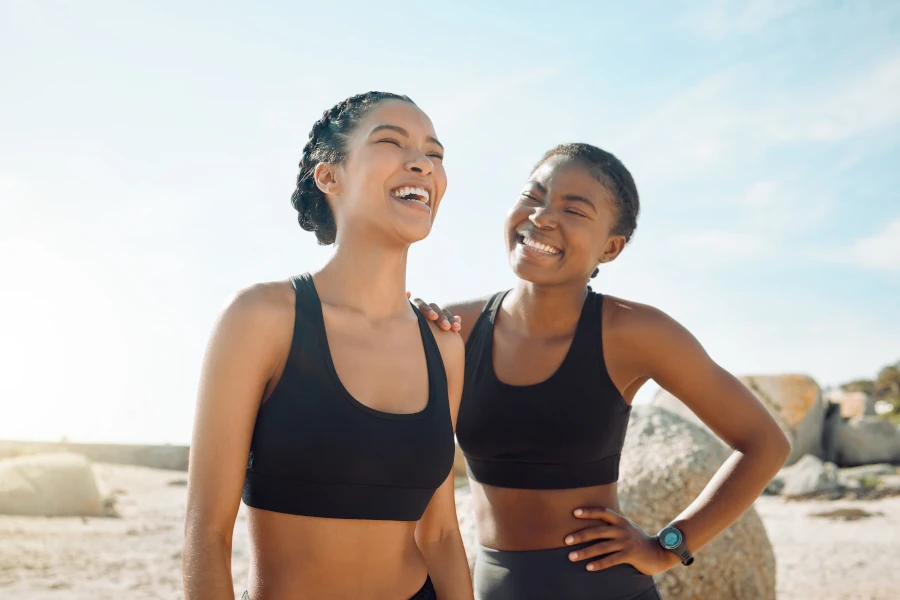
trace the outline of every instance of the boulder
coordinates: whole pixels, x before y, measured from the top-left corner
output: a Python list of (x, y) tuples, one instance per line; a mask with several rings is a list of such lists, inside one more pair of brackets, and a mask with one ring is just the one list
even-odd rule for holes
[[(698, 496), (731, 452), (709, 432), (667, 411), (654, 406), (634, 406), (625, 441), (618, 483), (620, 505), (625, 514), (649, 533), (655, 533), (672, 520)], [(657, 581), (662, 596), (668, 600), (697, 600), (715, 598), (740, 598), (744, 600), (775, 600), (775, 556), (762, 522), (752, 507), (734, 524), (695, 554), (695, 563), (689, 567), (678, 566), (658, 576)]]
[(457, 515), (461, 534), (465, 548), (470, 569), (470, 573), (474, 574), (475, 562), (477, 554), (478, 542), (474, 508), (470, 489), (469, 487), (455, 489)]
[(891, 423), (878, 417), (868, 416), (859, 416), (844, 422), (838, 433), (837, 456), (837, 462), (842, 466), (852, 466), (888, 462), (900, 462), (900, 433)]
[(841, 416), (845, 419), (867, 415), (872, 416), (876, 414), (875, 409), (875, 398), (872, 396), (862, 391), (854, 391), (850, 392), (838, 389), (830, 390), (824, 395), (824, 399), (828, 402), (835, 404), (839, 406)]
[(797, 463), (781, 470), (774, 480), (781, 480), (783, 484), (780, 491), (781, 495), (793, 497), (800, 497), (823, 493), (840, 491), (842, 486), (839, 482), (838, 469), (833, 463), (825, 463), (817, 457), (812, 455), (805, 455)]
[[(812, 378), (804, 375), (781, 375), (777, 376), (749, 376), (738, 379), (760, 400), (773, 416), (791, 442), (792, 450), (786, 464), (792, 464), (808, 453), (817, 456), (822, 456), (822, 441), (826, 407), (822, 400), (820, 387)], [(695, 423), (702, 423), (696, 415), (676, 397), (664, 390), (660, 390), (651, 402), (655, 405), (661, 406)]]
[[(620, 505), (623, 512), (649, 533), (655, 533), (672, 520), (697, 497), (729, 454), (728, 449), (703, 429), (657, 406), (635, 406), (632, 411), (622, 458), (618, 483)], [(657, 577), (657, 583), (664, 598), (668, 600), (705, 600), (713, 598), (740, 598), (744, 600), (775, 600), (775, 557), (762, 522), (752, 507), (740, 519), (704, 548), (695, 553), (695, 563), (689, 567), (678, 566)], [(474, 518), (469, 491), (458, 489), (457, 507), (462, 535), (472, 568), (476, 541)]]
[(878, 477), (888, 475), (895, 475), (897, 472), (897, 468), (890, 464), (884, 463), (880, 463), (840, 469), (840, 476), (852, 479), (862, 479), (870, 477)]
[(108, 513), (104, 500), (98, 488), (90, 461), (84, 455), (59, 453), (24, 456), (0, 461), (0, 514), (47, 516), (104, 516)]

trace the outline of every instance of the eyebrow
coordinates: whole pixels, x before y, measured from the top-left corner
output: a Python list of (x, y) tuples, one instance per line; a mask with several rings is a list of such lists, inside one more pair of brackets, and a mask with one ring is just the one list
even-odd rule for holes
[[(379, 131), (386, 130), (394, 131), (408, 138), (410, 137), (408, 131), (401, 127), (395, 125), (385, 124), (376, 126), (369, 134), (369, 136)], [(426, 140), (439, 146), (444, 151), (444, 146), (436, 138), (428, 136)]]
[[(587, 198), (577, 195), (569, 194), (563, 196), (563, 200), (582, 203), (586, 204), (596, 211), (596, 207), (592, 201)], [(548, 189), (540, 183), (533, 180), (529, 182), (539, 190), (542, 194), (546, 194)]]

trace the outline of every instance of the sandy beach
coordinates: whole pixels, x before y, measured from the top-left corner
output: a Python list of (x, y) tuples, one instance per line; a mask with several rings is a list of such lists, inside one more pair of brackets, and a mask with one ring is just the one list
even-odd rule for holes
[[(130, 466), (95, 464), (95, 471), (106, 492), (116, 495), (117, 518), (57, 518), (0, 516), (0, 591), (4, 597), (33, 600), (182, 599), (180, 562), (185, 495), (185, 472)], [(762, 497), (756, 504), (774, 547), (778, 563), (778, 600), (887, 600), (899, 597), (900, 571), (895, 563), (900, 552), (900, 496), (872, 501), (788, 501), (775, 497)], [(242, 592), (248, 569), (248, 548), (244, 515), (240, 514), (235, 528), (233, 558), (236, 597)], [(834, 517), (813, 516), (837, 511)]]

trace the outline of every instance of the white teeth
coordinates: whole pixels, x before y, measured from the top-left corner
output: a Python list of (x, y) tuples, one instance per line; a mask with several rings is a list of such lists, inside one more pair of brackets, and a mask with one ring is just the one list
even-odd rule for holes
[(560, 253), (560, 250), (527, 237), (528, 236), (522, 236), (522, 243), (525, 245), (550, 255), (555, 255)]
[(403, 186), (392, 191), (392, 195), (396, 198), (401, 199), (406, 199), (406, 197), (412, 195), (413, 197), (408, 199), (410, 200), (421, 202), (425, 204), (429, 204), (430, 196), (429, 192), (425, 188), (408, 186)]

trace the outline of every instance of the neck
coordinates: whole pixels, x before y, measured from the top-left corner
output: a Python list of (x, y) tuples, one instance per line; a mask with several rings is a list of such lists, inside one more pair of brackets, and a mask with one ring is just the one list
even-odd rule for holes
[(569, 334), (575, 331), (581, 314), (586, 296), (586, 282), (560, 285), (544, 285), (536, 284), (520, 279), (508, 296), (509, 302), (506, 307), (516, 324), (516, 328), (526, 335), (540, 337), (550, 337)]
[(406, 270), (409, 245), (392, 247), (356, 236), (350, 239), (343, 239), (339, 236), (335, 243), (335, 251), (323, 268), (315, 273), (316, 286), (323, 302), (357, 311), (373, 319), (388, 318), (411, 312), (406, 293)]

